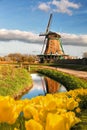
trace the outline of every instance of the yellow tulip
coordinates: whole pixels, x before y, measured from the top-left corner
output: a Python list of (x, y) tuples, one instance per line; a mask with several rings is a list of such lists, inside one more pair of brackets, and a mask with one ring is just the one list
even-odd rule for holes
[(41, 124), (32, 119), (30, 120), (25, 122), (25, 126), (26, 130), (44, 130)]
[(66, 116), (67, 120), (68, 127), (70, 128), (81, 121), (80, 119), (76, 117), (74, 112), (68, 112), (63, 116)]
[(81, 111), (81, 109), (79, 107), (74, 110), (78, 113), (82, 112)]
[(76, 102), (73, 98), (69, 98), (67, 102), (67, 108), (68, 110), (72, 110), (78, 106), (79, 105), (78, 102)]
[[(15, 123), (16, 119), (18, 118), (19, 114), (21, 111), (21, 109), (18, 109), (18, 107), (15, 102), (14, 99), (10, 98), (12, 97), (7, 96), (6, 97), (2, 97), (2, 99), (0, 96), (0, 122), (6, 122), (11, 124)], [(5, 117), (5, 115), (6, 115), (6, 116)]]
[(47, 115), (46, 124), (46, 128), (44, 129), (49, 130), (69, 130), (67, 129), (66, 128), (66, 122), (65, 124), (66, 121), (64, 117), (60, 115), (50, 113)]
[(39, 121), (39, 117), (38, 114), (39, 114), (37, 110), (38, 109), (33, 108), (35, 107), (31, 105), (26, 105), (28, 106), (24, 107), (23, 113), (24, 111), (24, 117), (30, 119), (32, 118), (38, 121)]

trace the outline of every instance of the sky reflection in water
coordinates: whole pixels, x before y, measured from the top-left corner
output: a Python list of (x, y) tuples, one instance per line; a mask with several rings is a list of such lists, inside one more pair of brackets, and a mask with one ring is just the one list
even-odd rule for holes
[[(47, 92), (47, 87), (49, 83), (50, 82), (46, 82), (45, 77), (39, 74), (31, 74), (33, 81), (33, 86), (31, 90), (29, 92), (22, 96), (22, 99), (29, 98), (29, 99), (33, 97), (35, 97), (39, 95), (45, 95)], [(62, 85), (58, 83), (59, 86), (57, 91), (59, 92), (63, 92), (67, 91), (65, 87)], [(53, 81), (54, 83), (56, 82), (54, 81)]]

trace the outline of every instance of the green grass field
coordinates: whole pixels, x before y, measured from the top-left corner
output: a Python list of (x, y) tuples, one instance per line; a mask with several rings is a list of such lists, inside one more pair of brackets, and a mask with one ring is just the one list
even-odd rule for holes
[(0, 66), (0, 95), (4, 96), (8, 95), (13, 96), (13, 95), (18, 93), (23, 89), (26, 87), (27, 87), (31, 86), (32, 82), (31, 76), (30, 75), (27, 71), (27, 70), (20, 68), (15, 68), (11, 66), (6, 66), (6, 65), (4, 66)]

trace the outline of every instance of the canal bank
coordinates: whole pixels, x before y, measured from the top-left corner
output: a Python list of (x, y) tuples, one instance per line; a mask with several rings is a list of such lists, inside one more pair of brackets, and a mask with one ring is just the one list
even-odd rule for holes
[(28, 71), (22, 68), (16, 68), (13, 66), (8, 65), (6, 66), (0, 66), (0, 96), (9, 96), (13, 97), (18, 94), (22, 92), (20, 91), (25, 91), (25, 89), (26, 89), (28, 88), (29, 90), (29, 86), (31, 89), (32, 84), (32, 80), (30, 74), (27, 72)]
[[(72, 72), (70, 71), (69, 72), (71, 72), (70, 74), (68, 74), (65, 72), (63, 73), (63, 72), (60, 72), (61, 70), (64, 70), (64, 69), (60, 68), (61, 69), (59, 72), (59, 68), (49, 67), (48, 66), (37, 66), (37, 65), (35, 67), (34, 66), (32, 67), (32, 65), (30, 66), (30, 73), (33, 70), (34, 73), (34, 70), (35, 70), (35, 72), (39, 72), (39, 73), (45, 74), (47, 76), (51, 78), (51, 80), (53, 79), (53, 80), (56, 80), (57, 82), (61, 83), (63, 86), (66, 86), (66, 88), (67, 90), (76, 89), (76, 88), (81, 88), (81, 87), (86, 88), (87, 87), (87, 82), (81, 79), (77, 78), (76, 76), (74, 77), (74, 76), (72, 76)], [(40, 75), (37, 74), (30, 74), (33, 75), (34, 77), (35, 78), (35, 75), (37, 75), (38, 78), (37, 79), (39, 78), (40, 80), (42, 80), (41, 82), (43, 83), (43, 87), (42, 87), (42, 84), (39, 84), (39, 89), (38, 89), (38, 86), (34, 87), (34, 84), (36, 84), (33, 82), (33, 85), (28, 89), (28, 87), (25, 88), (24, 90), (21, 91), (19, 94), (15, 95), (15, 99), (19, 99), (22, 95), (26, 95), (27, 92), (29, 96), (29, 93), (32, 93), (32, 95), (36, 96), (35, 95), (38, 96), (38, 95), (45, 95), (46, 93), (49, 93), (49, 92), (45, 92), (45, 94), (42, 94), (42, 92), (41, 93), (37, 93), (41, 91), (37, 91), (37, 90), (40, 90), (40, 85), (42, 89), (44, 87), (44, 84), (46, 83), (46, 86), (48, 81), (46, 80), (47, 78), (45, 78), (45, 82), (43, 81), (43, 76), (42, 77), (39, 77)], [(52, 94), (52, 90), (53, 92), (56, 91), (56, 87), (57, 85), (55, 85), (55, 87), (52, 86), (52, 84), (50, 83), (50, 80), (49, 83), (51, 84), (49, 85), (50, 87), (49, 87), (50, 89), (48, 90), (48, 87), (46, 88), (47, 91), (51, 91)], [(40, 72), (39, 68), (42, 68), (42, 70), (43, 72)], [(47, 72), (49, 70), (52, 71), (50, 75), (50, 72)], [(34, 91), (34, 93), (31, 92), (32, 90)], [(36, 89), (36, 87), (37, 87), (37, 90), (33, 90)], [(36, 79), (33, 79), (33, 80), (36, 80)], [(38, 82), (40, 82), (38, 79)], [(54, 73), (56, 72), (57, 74)], [(32, 70), (31, 68), (33, 68)], [(48, 68), (48, 70), (46, 70)], [(53, 71), (54, 69), (55, 71)], [(65, 69), (66, 70), (66, 69)], [(32, 77), (33, 78), (33, 77)], [(44, 92), (43, 93), (44, 93)], [(31, 97), (32, 97), (32, 96)]]
[(45, 75), (59, 82), (65, 86), (66, 86), (67, 90), (69, 90), (79, 88), (87, 88), (87, 81), (83, 79), (81, 79), (73, 75), (69, 74), (59, 71), (58, 70), (58, 69), (47, 67), (49, 68), (43, 67), (41, 69), (37, 70), (37, 72)]
[(38, 68), (45, 68), (59, 71), (72, 75), (73, 75), (79, 78), (83, 79), (87, 81), (87, 71), (81, 71), (67, 68), (57, 67), (59, 66), (52, 67), (49, 65), (47, 66), (43, 65), (45, 66), (42, 65)]

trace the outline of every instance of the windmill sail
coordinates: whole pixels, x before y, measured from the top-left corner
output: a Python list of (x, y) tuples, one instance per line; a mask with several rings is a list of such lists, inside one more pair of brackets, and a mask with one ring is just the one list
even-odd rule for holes
[(45, 33), (38, 35), (41, 36), (45, 36), (44, 41), (42, 48), (41, 55), (43, 53), (45, 45), (46, 45), (46, 35), (48, 34), (51, 22), (52, 18), (52, 14), (51, 12), (49, 19), (47, 26), (46, 31)]
[(50, 17), (48, 23), (46, 30), (46, 35), (49, 31), (49, 30), (52, 18), (52, 14), (51, 12)]

